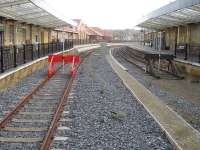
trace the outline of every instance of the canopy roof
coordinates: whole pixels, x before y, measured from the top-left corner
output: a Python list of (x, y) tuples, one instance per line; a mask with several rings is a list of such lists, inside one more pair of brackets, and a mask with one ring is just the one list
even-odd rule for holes
[(137, 26), (146, 28), (159, 30), (162, 29), (169, 27), (177, 26), (191, 23), (195, 23), (200, 22), (200, 0), (176, 0), (176, 1), (169, 4), (160, 8), (160, 9), (154, 11), (143, 18)]
[(5, 17), (9, 19), (12, 19), (31, 24), (38, 25), (45, 27), (52, 28), (65, 25), (68, 24), (73, 24), (73, 21), (69, 20), (68, 20), (63, 16), (57, 13), (57, 11), (56, 11), (43, 0), (0, 0), (0, 16)]

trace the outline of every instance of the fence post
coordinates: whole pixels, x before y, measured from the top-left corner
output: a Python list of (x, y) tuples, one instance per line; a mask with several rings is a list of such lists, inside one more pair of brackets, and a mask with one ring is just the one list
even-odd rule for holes
[(58, 51), (62, 50), (60, 48), (60, 42), (58, 42)]
[(26, 45), (23, 45), (23, 55), (24, 65), (26, 62)]
[(43, 52), (43, 56), (47, 55), (45, 53), (45, 46), (43, 42), (41, 45), (41, 47)]
[(188, 58), (188, 44), (186, 44), (185, 51), (185, 60), (189, 59)]
[(57, 51), (57, 42), (54, 44), (56, 44), (55, 47), (56, 51), (55, 49), (54, 52)]
[(4, 70), (3, 57), (3, 46), (0, 47), (1, 49), (0, 48), (1, 52), (0, 50), (1, 53), (1, 71), (3, 74)]
[(16, 52), (17, 48), (14, 44), (14, 67), (17, 67), (17, 55), (16, 57), (17, 54), (17, 50)]
[(50, 44), (52, 45), (51, 50), (53, 54), (53, 42)]
[(33, 51), (33, 44), (31, 44), (31, 59), (34, 60)]
[(175, 42), (175, 50), (174, 53), (176, 59), (177, 56), (177, 44)]
[(38, 58), (40, 58), (40, 44), (38, 44)]
[(70, 42), (68, 38), (67, 41), (67, 49), (70, 49)]
[(66, 50), (67, 49), (66, 40), (65, 38), (64, 45), (64, 49)]
[(49, 49), (49, 43), (47, 43), (48, 51), (47, 50), (48, 55), (50, 50)]

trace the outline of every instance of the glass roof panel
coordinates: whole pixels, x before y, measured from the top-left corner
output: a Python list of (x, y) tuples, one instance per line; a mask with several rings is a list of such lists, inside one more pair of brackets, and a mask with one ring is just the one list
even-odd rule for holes
[[(0, 0), (0, 16), (7, 17), (5, 18), (17, 20), (29, 23), (46, 27), (54, 27), (61, 26), (65, 24), (69, 24), (67, 22), (60, 19), (56, 17), (52, 14), (41, 8), (33, 2), (30, 0)], [(44, 1), (43, 0), (39, 0), (38, 3), (43, 1), (43, 5), (44, 3)]]
[[(169, 13), (162, 14), (160, 11), (162, 10), (154, 11), (161, 14), (160, 16), (155, 13), (154, 14), (155, 17), (153, 17), (153, 14), (151, 18), (146, 17), (138, 26), (146, 26), (146, 27), (154, 29), (155, 26), (154, 26), (156, 23), (156, 27), (161, 29), (165, 27), (170, 27), (187, 24), (190, 23), (195, 23), (200, 22), (200, 4), (198, 3), (199, 4), (194, 4), (187, 7), (183, 7), (179, 9), (173, 9), (175, 10), (170, 12), (168, 11), (165, 11)], [(167, 9), (172, 10), (171, 7), (167, 6), (164, 8), (167, 10)], [(190, 3), (192, 4), (192, 0)], [(178, 2), (177, 5), (178, 7)], [(169, 5), (172, 6), (174, 5)]]

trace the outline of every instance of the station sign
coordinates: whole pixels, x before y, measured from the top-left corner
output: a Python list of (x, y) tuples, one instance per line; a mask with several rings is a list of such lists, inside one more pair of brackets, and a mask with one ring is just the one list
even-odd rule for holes
[(26, 30), (23, 28), (19, 28), (18, 26), (17, 31), (18, 32), (24, 32)]

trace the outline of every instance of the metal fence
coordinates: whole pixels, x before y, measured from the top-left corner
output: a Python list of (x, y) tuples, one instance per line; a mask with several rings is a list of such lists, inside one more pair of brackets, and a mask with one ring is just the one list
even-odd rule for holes
[[(49, 54), (61, 51), (63, 50), (63, 43), (61, 42), (51, 42), (53, 43), (48, 43), (30, 44), (22, 45), (4, 46), (0, 47), (0, 71), (1, 73), (7, 70), (18, 66), (37, 59), (41, 57), (47, 56)], [(64, 43), (64, 49), (66, 50), (72, 48), (73, 48), (74, 45), (87, 44), (91, 43), (90, 41), (84, 40), (76, 39), (78, 40), (65, 40)]]
[[(187, 60), (192, 62), (196, 62), (200, 63), (200, 45), (196, 44), (189, 44), (191, 45), (185, 44), (177, 44), (175, 50), (175, 57), (181, 59)], [(188, 49), (189, 46), (189, 51)]]

